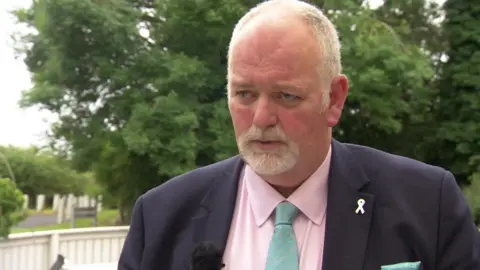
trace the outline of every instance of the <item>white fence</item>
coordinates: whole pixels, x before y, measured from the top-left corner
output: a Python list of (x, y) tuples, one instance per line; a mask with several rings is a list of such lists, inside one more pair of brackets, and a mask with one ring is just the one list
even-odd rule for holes
[(55, 261), (59, 253), (74, 264), (112, 263), (117, 262), (129, 227), (127, 226), (119, 226), (117, 227), (104, 227), (60, 230), (26, 233), (11, 234), (7, 240), (0, 240), (0, 270), (48, 270)]

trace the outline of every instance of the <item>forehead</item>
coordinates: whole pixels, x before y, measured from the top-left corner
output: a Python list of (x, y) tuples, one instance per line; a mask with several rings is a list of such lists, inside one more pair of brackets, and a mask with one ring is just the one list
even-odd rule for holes
[(283, 79), (288, 79), (288, 77), (297, 77), (301, 74), (305, 75), (309, 75), (316, 72), (318, 60), (320, 56), (319, 47), (309, 27), (299, 18), (290, 16), (281, 18), (281, 13), (276, 16), (267, 16), (254, 18), (241, 29), (233, 45), (231, 52), (229, 64), (229, 78), (234, 78), (242, 77), (248, 80), (253, 80), (252, 76), (275, 79), (271, 77), (280, 77)]

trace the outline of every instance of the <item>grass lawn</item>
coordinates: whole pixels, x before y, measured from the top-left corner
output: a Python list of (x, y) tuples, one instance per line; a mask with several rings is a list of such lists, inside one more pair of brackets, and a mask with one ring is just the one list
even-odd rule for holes
[[(106, 209), (98, 213), (97, 220), (97, 226), (115, 226), (115, 222), (118, 216), (118, 210), (115, 209), (109, 210)], [(67, 220), (67, 222), (60, 224), (49, 225), (36, 227), (32, 228), (12, 228), (11, 233), (33, 232), (40, 231), (50, 230), (67, 229), (71, 229), (71, 222)], [(80, 218), (82, 219), (77, 219), (75, 224), (75, 228), (80, 228), (93, 227), (93, 218)]]

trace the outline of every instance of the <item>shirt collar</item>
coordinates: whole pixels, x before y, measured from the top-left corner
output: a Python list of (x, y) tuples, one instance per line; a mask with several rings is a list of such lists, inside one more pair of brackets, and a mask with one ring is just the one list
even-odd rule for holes
[(326, 210), (328, 183), (328, 178), (331, 156), (331, 146), (325, 159), (318, 169), (296, 190), (290, 195), (287, 199), (278, 192), (252, 170), (250, 166), (246, 165), (244, 177), (246, 184), (248, 200), (253, 211), (255, 221), (257, 226), (262, 226), (272, 213), (277, 205), (282, 201), (287, 200), (296, 206), (308, 219), (312, 220), (315, 224), (319, 225), (323, 222), (324, 214)]

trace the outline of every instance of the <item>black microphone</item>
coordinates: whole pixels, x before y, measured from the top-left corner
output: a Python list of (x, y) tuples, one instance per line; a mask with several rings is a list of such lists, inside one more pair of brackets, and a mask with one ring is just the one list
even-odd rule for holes
[(203, 242), (198, 244), (195, 248), (192, 253), (191, 260), (191, 270), (220, 270), (225, 267), (222, 258), (223, 257), (222, 253), (214, 244), (207, 242)]

